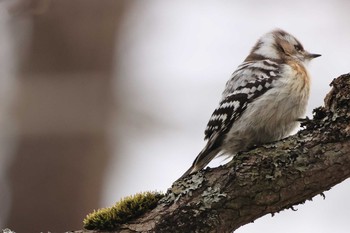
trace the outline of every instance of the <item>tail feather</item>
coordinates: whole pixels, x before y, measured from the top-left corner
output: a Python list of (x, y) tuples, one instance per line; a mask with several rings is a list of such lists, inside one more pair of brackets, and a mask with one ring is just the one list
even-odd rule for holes
[(192, 165), (179, 179), (181, 179), (202, 169), (220, 152), (220, 149), (218, 148), (214, 150), (208, 150), (208, 148), (206, 147), (199, 153)]
[(222, 143), (223, 143), (223, 137), (218, 136), (222, 134), (218, 133), (214, 133), (216, 134), (212, 134), (208, 141), (206, 145), (203, 149), (198, 155), (194, 161), (192, 165), (179, 179), (181, 179), (202, 169), (220, 152)]

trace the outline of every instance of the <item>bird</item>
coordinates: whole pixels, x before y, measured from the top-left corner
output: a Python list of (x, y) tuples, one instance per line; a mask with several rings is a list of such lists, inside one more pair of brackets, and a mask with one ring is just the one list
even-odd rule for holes
[(227, 82), (218, 106), (211, 116), (205, 130), (205, 139), (207, 143), (195, 159), (192, 165), (179, 179), (183, 178), (204, 168), (212, 160), (216, 157), (225, 155), (228, 159), (235, 156), (238, 152), (245, 151), (250, 148), (279, 140), (289, 135), (299, 124), (298, 120), (305, 114), (310, 91), (310, 75), (306, 68), (309, 61), (322, 55), (308, 52), (299, 41), (291, 34), (281, 29), (275, 29), (261, 36), (251, 50), (249, 54), (233, 73)]

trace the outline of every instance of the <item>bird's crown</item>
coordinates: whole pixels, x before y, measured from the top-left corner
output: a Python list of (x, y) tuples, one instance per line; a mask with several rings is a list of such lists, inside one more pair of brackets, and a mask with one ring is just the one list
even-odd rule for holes
[(276, 29), (263, 35), (257, 42), (251, 51), (250, 55), (247, 57), (246, 61), (254, 60), (269, 59), (284, 62), (288, 60), (297, 60), (303, 63), (307, 62), (313, 58), (320, 56), (319, 54), (312, 54), (304, 50), (302, 44), (292, 35), (280, 29)]

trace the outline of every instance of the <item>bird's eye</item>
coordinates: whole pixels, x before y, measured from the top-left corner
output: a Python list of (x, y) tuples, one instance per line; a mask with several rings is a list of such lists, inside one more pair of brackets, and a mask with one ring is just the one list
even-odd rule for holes
[(298, 44), (299, 45), (294, 45), (295, 50), (299, 52), (303, 51), (303, 50), (302, 46)]

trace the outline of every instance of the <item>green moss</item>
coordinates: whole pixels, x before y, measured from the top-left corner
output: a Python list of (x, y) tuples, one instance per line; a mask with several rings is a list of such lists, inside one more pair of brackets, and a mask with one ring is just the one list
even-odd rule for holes
[(122, 199), (113, 206), (108, 208), (103, 208), (93, 212), (87, 215), (83, 222), (85, 229), (90, 230), (113, 230), (117, 229), (120, 225), (140, 216), (149, 210), (155, 208), (158, 202), (164, 195), (160, 193), (154, 192), (142, 192), (144, 193), (139, 193), (132, 196), (129, 196)]

